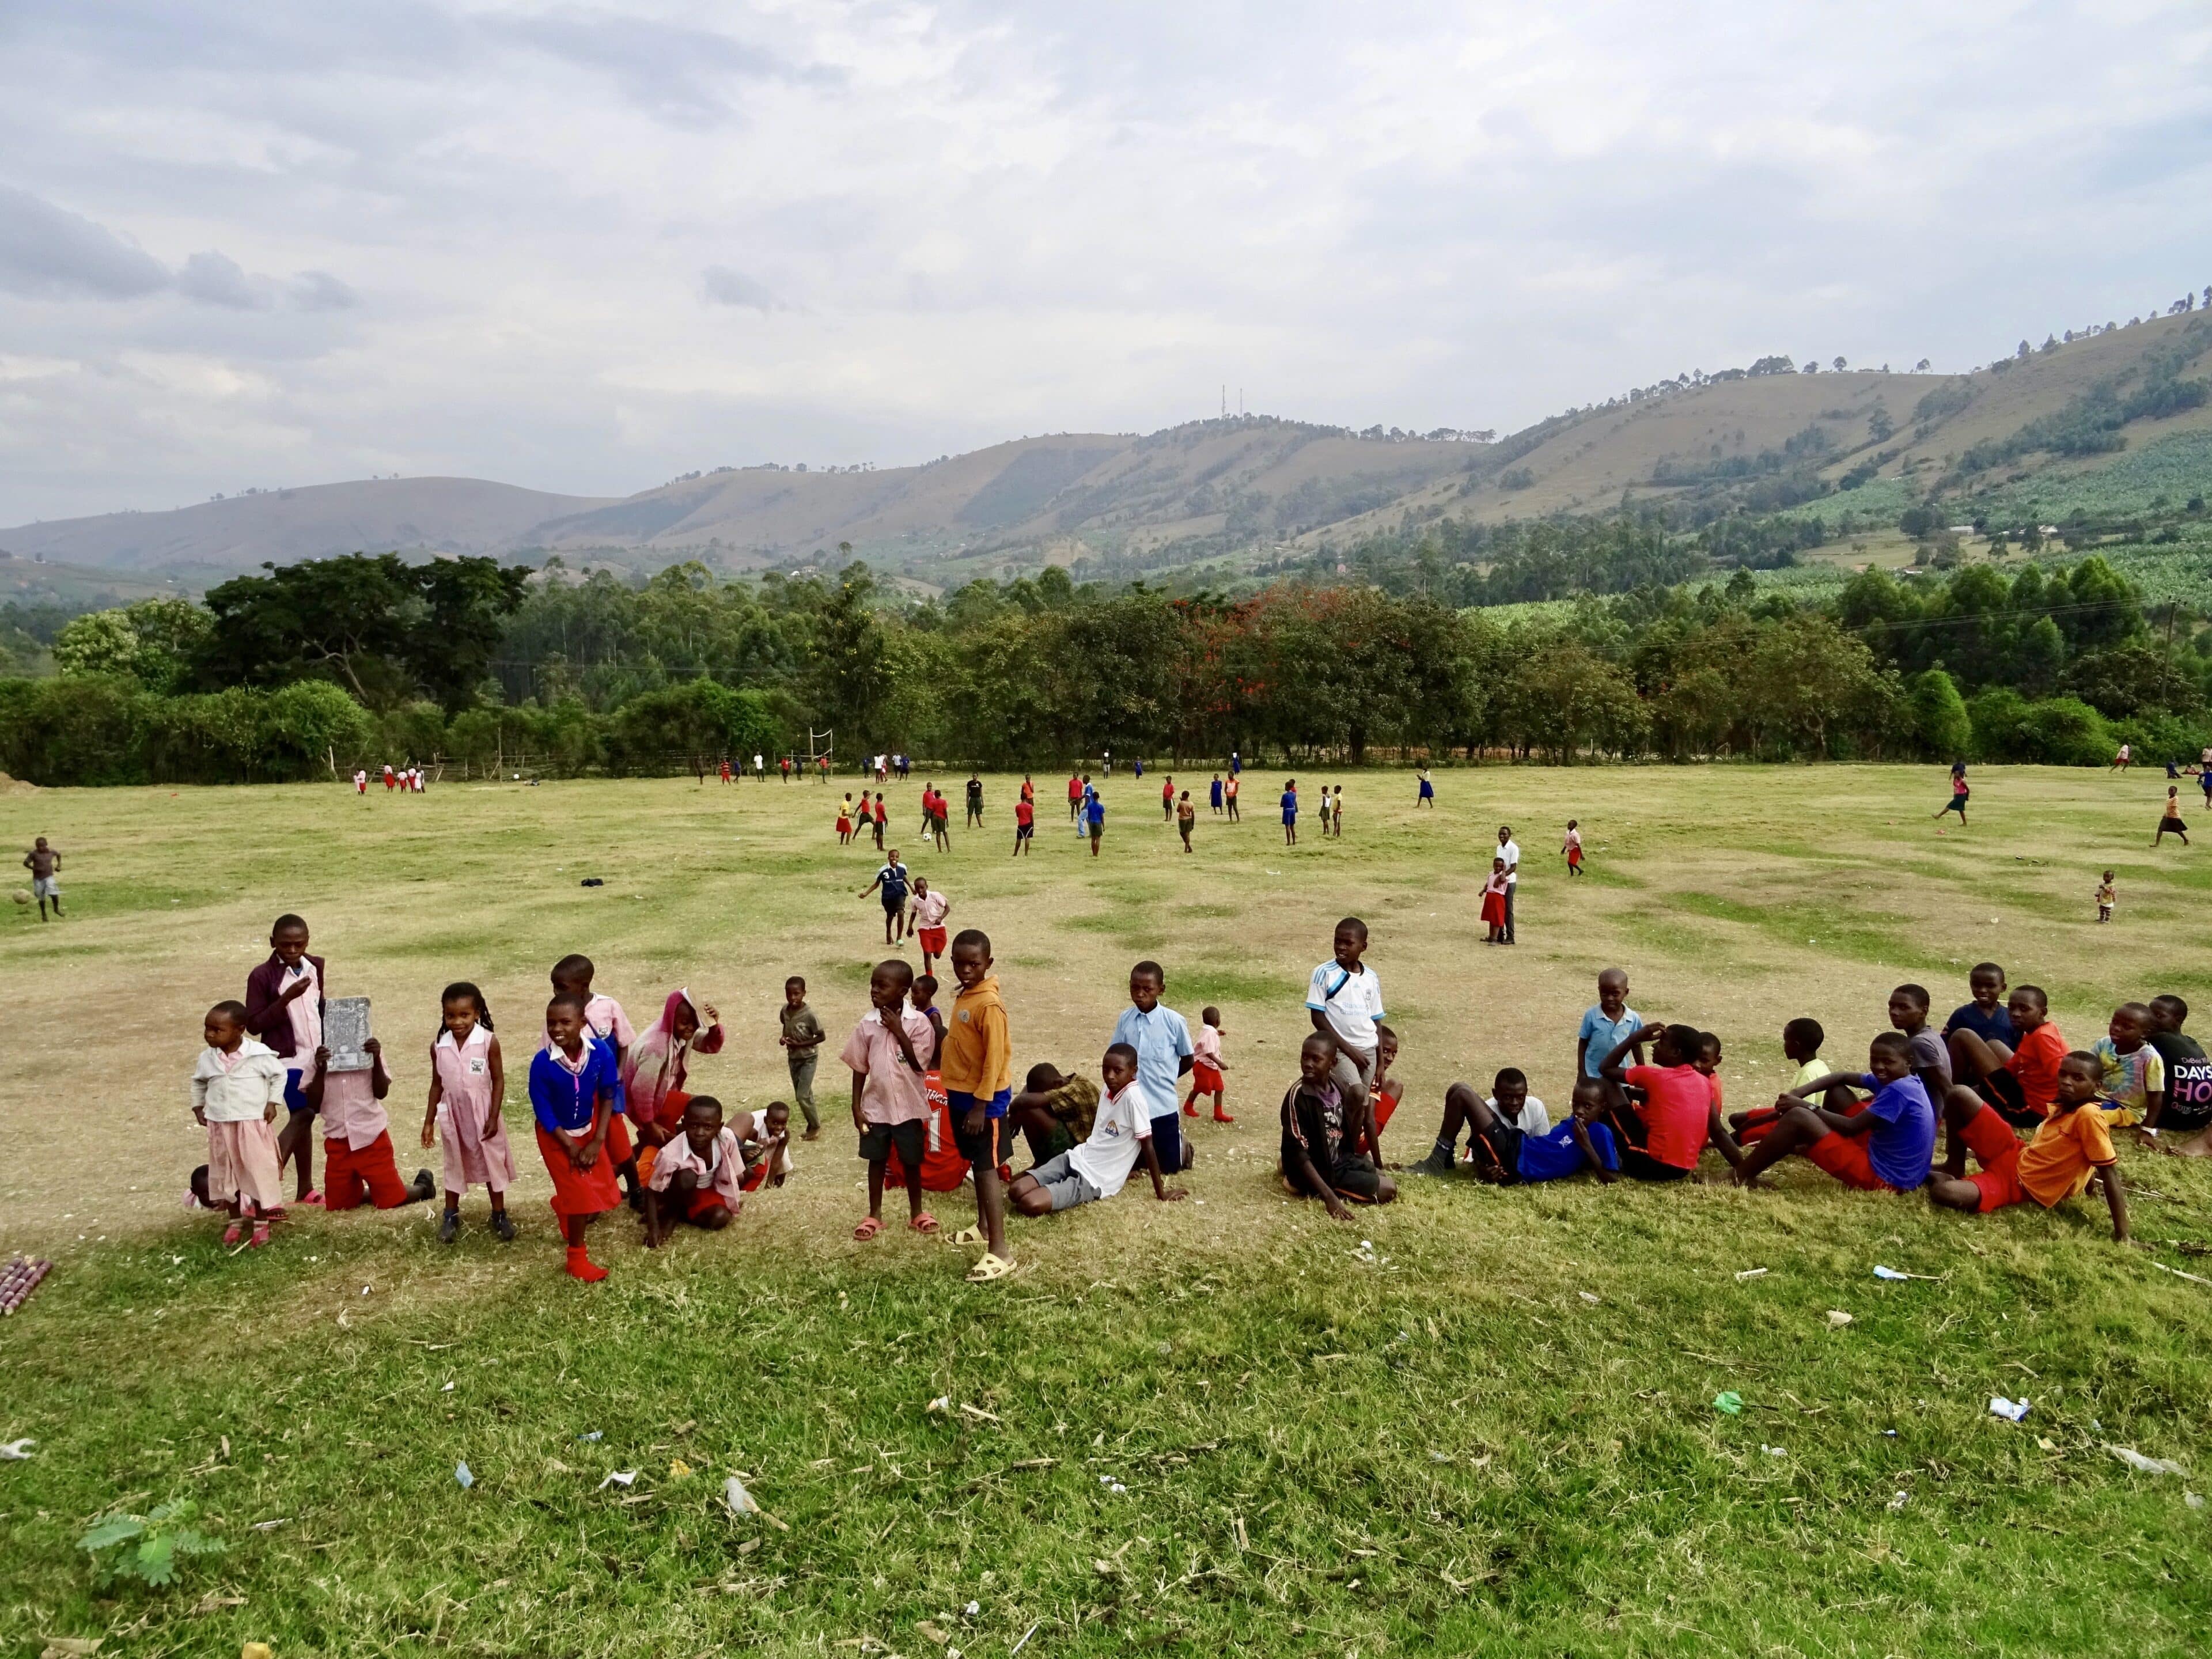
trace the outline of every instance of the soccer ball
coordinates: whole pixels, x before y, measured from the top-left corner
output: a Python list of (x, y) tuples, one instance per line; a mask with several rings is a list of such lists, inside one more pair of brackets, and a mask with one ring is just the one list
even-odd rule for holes
[(13, 896), (16, 904), (27, 906), (32, 902), (33, 896), (32, 893), (26, 890), (18, 889), (14, 891)]

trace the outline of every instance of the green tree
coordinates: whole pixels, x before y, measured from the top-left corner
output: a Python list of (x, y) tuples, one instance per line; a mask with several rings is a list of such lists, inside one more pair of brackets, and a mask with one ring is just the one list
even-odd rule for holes
[(1908, 682), (1905, 704), (1911, 730), (1923, 755), (1948, 761), (1966, 757), (1972, 744), (1973, 726), (1965, 702), (1950, 676), (1940, 668), (1925, 671)]

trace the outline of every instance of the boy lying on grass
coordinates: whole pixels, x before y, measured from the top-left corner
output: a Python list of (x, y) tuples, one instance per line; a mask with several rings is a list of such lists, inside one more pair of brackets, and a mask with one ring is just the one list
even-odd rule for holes
[(1125, 1185), (1140, 1155), (1159, 1201), (1177, 1201), (1187, 1196), (1183, 1189), (1165, 1186), (1154, 1144), (1150, 1097), (1137, 1085), (1138, 1054), (1132, 1044), (1115, 1042), (1106, 1050), (1100, 1068), (1106, 1095), (1097, 1104), (1088, 1138), (1073, 1148), (1016, 1177), (1008, 1188), (1008, 1200), (1023, 1216), (1038, 1217), (1116, 1195)]
[(1332, 1219), (1350, 1220), (1344, 1201), (1384, 1204), (1397, 1197), (1396, 1184), (1365, 1155), (1352, 1150), (1366, 1120), (1366, 1094), (1363, 1086), (1357, 1111), (1350, 1109), (1332, 1074), (1338, 1066), (1339, 1044), (1332, 1036), (1317, 1031), (1305, 1039), (1299, 1054), (1300, 1079), (1286, 1093), (1281, 1104), (1281, 1172), (1285, 1189), (1293, 1196), (1320, 1197)]
[[(2098, 1058), (2088, 1052), (2068, 1053), (2058, 1064), (2053, 1109), (2024, 1147), (1999, 1110), (1979, 1102), (1965, 1088), (1954, 1088), (1946, 1108), (1952, 1152), (1946, 1171), (1929, 1182), (1929, 1197), (1938, 1206), (1972, 1212), (1985, 1212), (2031, 1200), (2047, 1209), (2083, 1192), (2094, 1179), (2102, 1183), (2117, 1243), (2128, 1237), (2127, 1211), (2105, 1111), (2101, 1108), (2102, 1075)], [(1983, 1167), (1978, 1175), (1963, 1179), (1964, 1156), (1970, 1149)]]
[(1455, 1083), (1447, 1095), (1446, 1133), (1455, 1133), (1455, 1117), (1464, 1121), (1469, 1130), (1469, 1163), (1479, 1179), (1495, 1185), (1533, 1184), (1566, 1178), (1589, 1170), (1604, 1185), (1613, 1182), (1620, 1161), (1613, 1133), (1607, 1125), (1603, 1080), (1587, 1077), (1577, 1079), (1567, 1120), (1548, 1127), (1541, 1102), (1528, 1098), (1526, 1081), (1519, 1072), (1510, 1069), (1498, 1073), (1490, 1100), (1480, 1099), (1468, 1085)]

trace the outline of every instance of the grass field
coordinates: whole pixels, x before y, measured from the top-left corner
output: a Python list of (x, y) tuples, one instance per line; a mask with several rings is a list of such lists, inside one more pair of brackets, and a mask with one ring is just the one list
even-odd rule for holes
[[(2165, 990), (2212, 1002), (2212, 949), (2193, 928), (2203, 854), (2148, 848), (2161, 780), (1981, 768), (1972, 829), (1936, 834), (1939, 770), (1729, 768), (1444, 771), (1439, 811), (1416, 814), (1404, 774), (1347, 775), (1346, 837), (1285, 849), (1271, 813), (1200, 825), (1188, 859), (1157, 816), (1158, 784), (1113, 781), (1104, 857), (1081, 856), (1049, 778), (1035, 856), (1008, 860), (1010, 779), (989, 779), (990, 830), (908, 859), (995, 939), (1021, 1066), (1094, 1066), (1139, 956), (1166, 963), (1171, 1005), (1224, 1007), (1235, 1127), (1200, 1127), (1190, 1204), (1157, 1206), (1139, 1183), (1115, 1201), (1012, 1229), (1018, 1278), (966, 1285), (964, 1253), (904, 1232), (856, 1244), (860, 1167), (839, 1123), (728, 1231), (646, 1255), (623, 1218), (595, 1237), (613, 1277), (592, 1290), (566, 1281), (520, 1100), (520, 1242), (492, 1239), (477, 1195), (450, 1249), (421, 1210), (288, 1223), (271, 1249), (229, 1256), (177, 1195), (205, 1145), (184, 1106), (203, 1009), (240, 991), (278, 909), (306, 913), (339, 994), (370, 994), (395, 1068), (394, 1135), (410, 1158), (440, 986), (479, 979), (515, 1058), (526, 1051), (553, 957), (582, 948), (640, 1023), (677, 984), (720, 1005), (732, 1039), (694, 1085), (745, 1103), (785, 1093), (772, 1016), (785, 974), (803, 971), (833, 1032), (849, 1027), (881, 945), (870, 849), (835, 846), (829, 789), (658, 781), (465, 787), (363, 802), (335, 787), (0, 794), (8, 832), (61, 847), (72, 919), (45, 928), (15, 911), (0, 948), (17, 1020), (0, 1092), (0, 1243), (54, 1256), (54, 1277), (0, 1332), (0, 1439), (37, 1438), (31, 1461), (0, 1462), (0, 1652), (103, 1636), (102, 1654), (371, 1653), (969, 1656), (1114, 1653), (2184, 1654), (2203, 1650), (2212, 1491), (2212, 1287), (2172, 1275), (2212, 1242), (2212, 1170), (2129, 1150), (2137, 1247), (2114, 1246), (2097, 1205), (1966, 1219), (1785, 1169), (1772, 1190), (1492, 1189), (1409, 1177), (1406, 1201), (1340, 1227), (1276, 1188), (1274, 1112), (1305, 1023), (1299, 994), (1338, 915), (1368, 917), (1409, 1091), (1385, 1155), (1419, 1156), (1447, 1082), (1519, 1063), (1557, 1109), (1597, 969), (1626, 964), (1640, 1011), (1720, 1030), (1730, 1105), (1761, 1103), (1780, 1080), (1782, 1022), (1814, 1013), (1838, 1061), (1863, 1054), (1892, 984), (1919, 979), (1948, 1010), (1984, 956), (2047, 988), (2063, 1032), (2085, 1046), (2117, 1000)], [(185, 1496), (227, 1552), (185, 1560), (168, 1589), (101, 1583), (75, 1541), (94, 1519)], [(1480, 945), (1475, 874), (1502, 820), (1527, 849), (1517, 949)], [(1592, 872), (1570, 885), (1554, 854), (1566, 817), (1583, 822)], [(2098, 928), (2090, 890), (2103, 866), (2119, 870), (2119, 919)], [(735, 1472), (775, 1520), (729, 1515), (719, 1492)], [(2133, 1474), (2106, 1443), (2181, 1462), (2183, 1478)], [(2033, 1401), (2018, 1425), (1988, 1414), (1992, 1395)], [(920, 779), (895, 793), (909, 832)]]

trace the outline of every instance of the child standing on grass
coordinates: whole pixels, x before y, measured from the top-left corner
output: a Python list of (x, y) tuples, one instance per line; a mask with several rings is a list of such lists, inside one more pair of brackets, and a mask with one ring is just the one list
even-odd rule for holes
[(472, 982), (451, 983), (441, 995), (441, 1029), (431, 1048), (432, 1074), (420, 1144), (428, 1149), (434, 1131), (442, 1147), (445, 1203), (440, 1240), (451, 1244), (459, 1235), (460, 1199), (471, 1185), (483, 1183), (489, 1190), (494, 1230), (502, 1240), (512, 1242), (516, 1230), (505, 1208), (505, 1192), (515, 1181), (515, 1168), (501, 1114), (504, 1097), (503, 1058), (483, 994)]
[(1332, 836), (1340, 840), (1342, 834), (1342, 818), (1343, 815), (1342, 785), (1333, 786), (1330, 799), (1330, 828)]
[(636, 1155), (639, 1180), (646, 1179), (653, 1152), (680, 1134), (690, 1096), (685, 1088), (690, 1056), (720, 1053), (725, 1036), (714, 1006), (692, 1000), (686, 987), (670, 993), (656, 1021), (626, 1052), (623, 1063), (623, 1107), (639, 1149)]
[(325, 959), (309, 953), (309, 926), (299, 915), (286, 914), (271, 925), (271, 956), (248, 975), (245, 1001), (246, 1029), (283, 1061), (288, 1073), (285, 1092), (288, 1116), (278, 1139), (280, 1168), (289, 1160), (295, 1165), (296, 1202), (319, 1206), (324, 1195), (313, 1186), (314, 1109), (305, 1091), (315, 1051), (321, 1047), (326, 973)]
[(1137, 1079), (1152, 1121), (1150, 1130), (1152, 1143), (1164, 1166), (1175, 1174), (1191, 1167), (1192, 1159), (1182, 1137), (1178, 1115), (1179, 1078), (1194, 1069), (1195, 1054), (1187, 1022), (1179, 1012), (1164, 1006), (1164, 973), (1159, 963), (1147, 959), (1133, 966), (1127, 979), (1131, 1004), (1118, 1018), (1109, 1042), (1128, 1046), (1138, 1057)]
[(1015, 805), (1015, 833), (1012, 856), (1027, 855), (1032, 843), (1035, 824), (1035, 805), (1032, 798), (1025, 793)]
[(1177, 826), (1184, 852), (1188, 854), (1193, 851), (1191, 839), (1196, 815), (1187, 790), (1182, 793), (1176, 810)]
[(945, 1015), (934, 1006), (934, 998), (940, 988), (939, 978), (932, 973), (924, 973), (914, 978), (910, 993), (912, 1010), (927, 1022), (933, 1032), (933, 1040), (927, 1054), (927, 1069), (933, 1073), (938, 1070), (946, 1032)]
[(595, 965), (581, 954), (571, 954), (557, 962), (549, 975), (555, 992), (575, 994), (584, 1006), (585, 1036), (609, 1050), (615, 1078), (614, 1115), (605, 1132), (605, 1147), (618, 1179), (627, 1189), (633, 1203), (640, 1201), (636, 1182), (635, 1149), (629, 1127), (623, 1079), (628, 1069), (629, 1045), (636, 1039), (635, 1030), (621, 1005), (615, 999), (592, 991)]
[(947, 936), (945, 920), (951, 907), (949, 897), (932, 887), (927, 878), (915, 878), (912, 921), (922, 955), (922, 972), (929, 974), (935, 960), (945, 953)]
[(2129, 1218), (2105, 1114), (2096, 1109), (2101, 1085), (2100, 1064), (2094, 1054), (2073, 1051), (2059, 1061), (2053, 1110), (2025, 1146), (1996, 1109), (1977, 1102), (1966, 1090), (1954, 1090), (1945, 1114), (1952, 1145), (1971, 1150), (1982, 1168), (1972, 1179), (1963, 1176), (1963, 1151), (1957, 1165), (1929, 1182), (1929, 1197), (1938, 1206), (1981, 1214), (2030, 1200), (2047, 1209), (2085, 1191), (2093, 1179), (2102, 1182), (2116, 1243), (2126, 1242)]
[(368, 1071), (331, 1072), (327, 1048), (317, 1048), (314, 1075), (306, 1089), (323, 1121), (326, 1207), (332, 1212), (351, 1210), (366, 1200), (379, 1211), (428, 1200), (436, 1190), (428, 1170), (419, 1170), (411, 1183), (403, 1185), (398, 1174), (386, 1111), (382, 1103), (392, 1085), (378, 1039), (370, 1036), (363, 1045), (373, 1063)]
[(1578, 820), (1571, 819), (1567, 826), (1562, 850), (1566, 860), (1569, 874), (1572, 877), (1581, 875), (1583, 859), (1583, 841), (1578, 830)]
[(1435, 805), (1435, 791), (1430, 771), (1425, 765), (1418, 769), (1417, 775), (1418, 784), (1417, 807), (1425, 806), (1433, 809)]
[(1362, 919), (1346, 916), (1334, 930), (1332, 959), (1316, 967), (1310, 979), (1306, 1006), (1315, 1034), (1330, 1043), (1336, 1055), (1331, 1073), (1346, 1116), (1358, 1129), (1365, 1112), (1368, 1097), (1376, 1078), (1379, 1051), (1377, 1024), (1386, 1017), (1378, 977), (1362, 960), (1369, 944), (1369, 930)]
[(853, 830), (851, 811), (851, 796), (848, 793), (837, 814), (836, 826), (840, 845), (848, 845), (853, 838)]
[(1224, 787), (1221, 775), (1218, 771), (1212, 775), (1209, 787), (1210, 811), (1215, 816), (1220, 816), (1224, 811)]
[(1505, 927), (1507, 879), (1504, 858), (1493, 858), (1492, 868), (1481, 890), (1480, 918), (1486, 928), (1486, 945), (1498, 945), (1505, 942)]
[(258, 1248), (268, 1244), (270, 1222), (282, 1217), (283, 1206), (277, 1138), (272, 1127), (280, 1107), (286, 1103), (289, 1085), (286, 1067), (269, 1047), (247, 1036), (246, 1010), (240, 1002), (225, 1001), (210, 1009), (204, 1020), (204, 1046), (190, 1079), (190, 1102), (194, 1119), (209, 1131), (208, 1203), (225, 1207), (231, 1220), (222, 1239), (226, 1246), (238, 1243), (248, 1207), (254, 1215), (251, 1244)]
[(2178, 798), (2178, 786), (2169, 786), (2161, 818), (2154, 837), (2154, 848), (2161, 844), (2164, 836), (2168, 833), (2177, 834), (2184, 848), (2189, 845), (2186, 824), (2182, 817)]
[(2113, 870), (2106, 869), (2095, 891), (2095, 901), (2098, 909), (2098, 922), (2109, 924), (2117, 896), (2115, 873)]
[(819, 1139), (820, 1127), (813, 1087), (820, 1048), (826, 1035), (817, 1018), (806, 1002), (806, 982), (803, 977), (793, 975), (785, 981), (785, 1004), (780, 1013), (781, 1030), (777, 1044), (785, 1050), (793, 1097), (807, 1125), (803, 1139), (811, 1141)]
[(563, 1229), (568, 1274), (588, 1284), (603, 1280), (608, 1270), (590, 1261), (584, 1243), (589, 1224), (623, 1201), (608, 1150), (608, 1137), (618, 1115), (619, 1073), (611, 1048), (592, 1038), (585, 1020), (585, 997), (574, 991), (561, 991), (549, 1001), (545, 1016), (546, 1044), (533, 1057), (528, 1079), (538, 1143), (555, 1189), (550, 1205)]
[(54, 919), (61, 919), (63, 915), (61, 890), (58, 885), (58, 874), (61, 861), (59, 854), (50, 847), (47, 837), (41, 836), (35, 838), (34, 845), (23, 857), (21, 863), (32, 873), (33, 894), (37, 900), (40, 921), (46, 921), (48, 905), (52, 905)]
[(1295, 779), (1286, 780), (1279, 802), (1285, 846), (1296, 845), (1296, 827), (1297, 814), (1297, 796)]
[(1212, 1097), (1212, 1118), (1217, 1122), (1233, 1123), (1236, 1120), (1224, 1110), (1225, 1089), (1224, 1073), (1227, 1068), (1222, 1053), (1221, 1013), (1217, 1006), (1208, 1006), (1202, 1010), (1200, 1029), (1192, 1036), (1192, 1091), (1183, 1108), (1186, 1115), (1195, 1117), (1200, 1097), (1210, 1094)]
[[(1641, 1017), (1628, 1006), (1629, 981), (1625, 969), (1610, 968), (1601, 971), (1597, 979), (1598, 1002), (1583, 1014), (1577, 1035), (1577, 1076), (1602, 1079), (1601, 1061), (1619, 1041), (1641, 1026)], [(1607, 1091), (1609, 1104), (1618, 1109), (1626, 1103), (1610, 1086)], [(1644, 1057), (1639, 1048), (1634, 1055), (1639, 1064)]]
[(1228, 820), (1231, 822), (1241, 822), (1241, 817), (1238, 803), (1240, 787), (1240, 776), (1233, 770), (1224, 787), (1224, 797)]
[(1003, 1194), (998, 1169), (1005, 1154), (1007, 1115), (1012, 1101), (1010, 1028), (993, 966), (991, 941), (980, 929), (965, 929), (951, 942), (951, 962), (960, 987), (940, 1055), (941, 1073), (958, 1151), (970, 1164), (976, 1187), (978, 1220), (975, 1228), (964, 1229), (954, 1242), (984, 1244), (985, 1253), (968, 1275), (973, 1282), (994, 1282), (1014, 1270), (1005, 1242)]
[(1085, 812), (1091, 857), (1097, 858), (1099, 854), (1106, 812), (1103, 798), (1093, 789), (1087, 796)]

